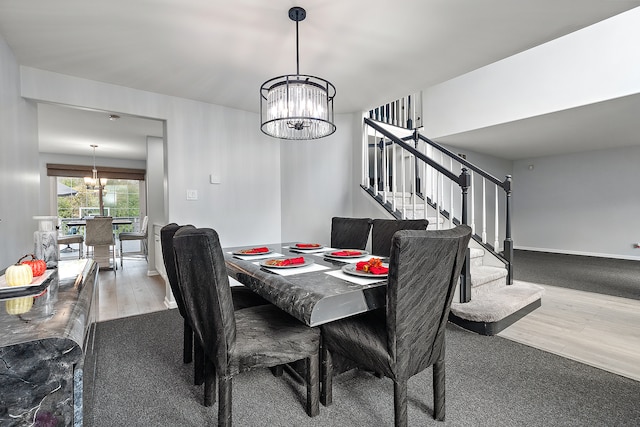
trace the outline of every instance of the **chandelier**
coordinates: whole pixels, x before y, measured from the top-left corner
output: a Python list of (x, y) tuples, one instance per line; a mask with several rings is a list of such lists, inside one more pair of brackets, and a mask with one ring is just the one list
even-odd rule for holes
[(107, 183), (107, 178), (102, 178), (98, 179), (98, 172), (96, 167), (96, 163), (95, 150), (98, 146), (94, 144), (89, 145), (93, 148), (93, 162), (92, 177), (84, 177), (84, 182), (87, 189), (103, 189)]
[(260, 102), (261, 128), (262, 132), (272, 137), (289, 140), (309, 140), (325, 137), (335, 132), (333, 102), (336, 92), (334, 85), (324, 79), (309, 75), (302, 75), (299, 71), (299, 48), (298, 23), (306, 18), (306, 11), (300, 7), (292, 7), (288, 13), (290, 19), (296, 22), (296, 61), (297, 65), (296, 74), (292, 75), (285, 75), (273, 78), (263, 83), (260, 89)]

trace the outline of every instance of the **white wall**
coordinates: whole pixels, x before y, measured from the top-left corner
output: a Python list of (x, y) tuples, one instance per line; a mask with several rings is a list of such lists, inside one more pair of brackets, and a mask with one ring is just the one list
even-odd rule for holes
[[(440, 137), (640, 93), (640, 57), (637, 46), (640, 35), (640, 7), (627, 12), (422, 91), (426, 134), (433, 139)], [(640, 201), (635, 187), (640, 180), (637, 173), (640, 147), (585, 152), (576, 154), (517, 161), (513, 165), (513, 240), (516, 248), (623, 258), (640, 259), (640, 250), (631, 248), (631, 243), (640, 240), (639, 219)], [(528, 171), (528, 164), (534, 164), (534, 171)]]
[[(21, 95), (30, 99), (166, 120), (166, 218), (167, 222), (190, 223), (200, 227), (212, 227), (218, 229), (223, 245), (237, 245), (281, 240), (280, 171), (280, 145), (261, 133), (257, 114), (199, 102), (86, 80), (21, 66)], [(198, 201), (186, 201), (187, 189), (198, 190)], [(220, 184), (209, 184), (210, 173), (220, 177)]]
[(156, 137), (147, 137), (147, 151), (146, 196), (147, 206), (142, 211), (147, 213), (148, 219), (147, 237), (148, 245), (148, 272), (156, 273), (155, 258), (155, 248), (153, 232), (153, 224), (167, 224), (164, 211), (165, 203), (164, 178), (164, 139)]
[(281, 141), (282, 222), (282, 241), (312, 241), (328, 244), (330, 240), (331, 217), (336, 216), (350, 216), (352, 212), (352, 193), (355, 185), (352, 179), (353, 164), (360, 160), (353, 158), (352, 143), (354, 115), (336, 115), (336, 132), (328, 137), (311, 141)]
[(444, 136), (522, 119), (634, 94), (640, 93), (640, 56), (637, 51), (640, 38), (640, 8), (636, 8), (570, 34), (427, 89), (423, 91), (424, 121), (426, 133), (433, 139)]
[[(188, 223), (201, 227), (212, 227), (218, 230), (223, 245), (228, 246), (313, 238), (329, 231), (331, 215), (351, 215), (351, 148), (353, 132), (351, 115), (337, 116), (338, 130), (333, 136), (316, 141), (296, 142), (274, 140), (260, 132), (259, 114), (72, 77), (21, 66), (21, 87), (23, 96), (30, 99), (166, 120), (165, 174), (166, 178), (165, 218), (167, 222)], [(197, 190), (198, 200), (186, 200), (187, 190)], [(319, 190), (323, 197), (314, 197)], [(211, 175), (218, 183), (211, 183)]]
[(0, 242), (0, 270), (14, 263), (22, 256), (34, 251), (33, 233), (38, 227), (37, 221), (33, 220), (32, 216), (43, 214), (38, 209), (39, 170), (38, 163), (37, 110), (35, 104), (26, 101), (19, 96), (19, 67), (13, 54), (0, 35)]
[[(632, 249), (632, 243), (640, 241), (640, 192), (637, 187), (640, 182), (640, 147), (633, 147), (587, 152), (576, 154), (522, 160), (514, 162), (514, 240), (515, 248), (542, 250), (551, 252), (570, 253), (632, 259), (640, 259), (640, 249)], [(529, 165), (533, 165), (533, 170), (529, 170)]]

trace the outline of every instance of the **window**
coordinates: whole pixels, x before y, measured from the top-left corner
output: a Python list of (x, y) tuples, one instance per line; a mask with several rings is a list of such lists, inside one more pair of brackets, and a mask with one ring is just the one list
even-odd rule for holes
[[(109, 179), (101, 193), (99, 189), (87, 189), (83, 178), (71, 177), (57, 177), (57, 213), (61, 223), (61, 234), (67, 234), (74, 230), (68, 230), (65, 219), (82, 218), (90, 216), (100, 215), (100, 198), (101, 194), (104, 207), (104, 214), (119, 218), (130, 218), (135, 222), (141, 217), (140, 196), (141, 181), (129, 179)], [(133, 225), (118, 226), (118, 232), (133, 231)]]

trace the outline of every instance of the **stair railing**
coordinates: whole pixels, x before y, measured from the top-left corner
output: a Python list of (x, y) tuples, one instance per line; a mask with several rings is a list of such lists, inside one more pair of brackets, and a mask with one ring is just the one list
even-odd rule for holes
[[(478, 237), (484, 246), (504, 258), (506, 267), (508, 271), (508, 284), (513, 284), (513, 242), (511, 234), (511, 217), (512, 177), (508, 174), (502, 181), (468, 161), (463, 157), (454, 153), (422, 135), (415, 129), (413, 137), (414, 141), (419, 140), (432, 147), (449, 159), (452, 169), (455, 162), (469, 171), (471, 178), (471, 189), (470, 224), (473, 234), (477, 236), (475, 223), (476, 215), (476, 206), (475, 181), (479, 179), (482, 183), (479, 196), (482, 206), (479, 214), (482, 220), (481, 233)], [(487, 243), (487, 220), (492, 215), (488, 211), (487, 202), (491, 202), (493, 198), (493, 245)], [(504, 193), (504, 234), (502, 250), (500, 250), (500, 229), (501, 211), (500, 207), (501, 193)], [(487, 189), (492, 190), (493, 197)]]
[[(449, 228), (461, 223), (470, 225), (475, 239), (504, 264), (508, 272), (507, 284), (513, 284), (513, 243), (511, 237), (511, 176), (501, 181), (468, 161), (460, 155), (456, 154), (423, 136), (416, 129), (411, 131), (398, 128), (391, 130), (372, 119), (365, 118), (365, 139), (362, 186), (390, 212), (398, 218), (427, 219), (430, 211), (435, 213), (435, 228)], [(470, 302), (470, 279), (465, 283), (461, 283), (461, 302)], [(500, 253), (500, 221), (504, 222), (504, 235), (502, 253)], [(482, 225), (480, 234), (476, 233), (476, 220), (479, 216)], [(486, 241), (493, 231), (493, 246)], [(476, 183), (482, 184), (480, 191), (476, 191)], [(505, 213), (504, 217), (499, 216), (502, 206)], [(481, 209), (476, 208), (477, 203), (481, 205)], [(487, 221), (492, 215), (494, 221)], [(398, 137), (394, 133), (405, 134)], [(468, 277), (468, 264), (465, 268)], [(470, 197), (466, 194), (470, 188)]]
[[(468, 171), (462, 167), (459, 176), (455, 174), (370, 119), (365, 118), (365, 123), (374, 130), (373, 165), (372, 169), (374, 180), (370, 180), (367, 166), (363, 179), (363, 186), (369, 193), (398, 217), (399, 215), (397, 208), (398, 180), (400, 180), (401, 202), (399, 208), (403, 218), (407, 215), (407, 204), (411, 204), (411, 211), (415, 220), (417, 211), (416, 206), (422, 200), (424, 210), (423, 218), (427, 219), (427, 200), (417, 197), (416, 188), (413, 184), (413, 178), (416, 173), (415, 162), (420, 161), (437, 171), (442, 178), (441, 182), (446, 179), (457, 184), (456, 188), (459, 192), (459, 197), (462, 215), (462, 223), (467, 225), (468, 197), (468, 189), (471, 183)], [(461, 295), (470, 300), (471, 289), (470, 268), (469, 256), (466, 256), (460, 283)], [(406, 204), (405, 197), (408, 189), (411, 190), (410, 202)], [(397, 163), (400, 163), (400, 178), (397, 178)], [(377, 153), (380, 149), (382, 153), (379, 161)], [(368, 141), (367, 143), (366, 154), (370, 153)], [(393, 201), (391, 204), (388, 199), (389, 193)], [(386, 146), (390, 146), (391, 154), (387, 151)], [(381, 134), (381, 139), (379, 143), (377, 133)], [(382, 173), (378, 175), (379, 166)], [(367, 165), (372, 164), (367, 161)], [(374, 185), (369, 185), (372, 181)]]

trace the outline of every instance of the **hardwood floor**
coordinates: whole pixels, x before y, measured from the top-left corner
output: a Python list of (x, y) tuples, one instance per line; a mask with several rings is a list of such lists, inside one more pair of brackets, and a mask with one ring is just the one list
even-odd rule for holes
[[(542, 306), (502, 332), (498, 336), (584, 363), (611, 372), (640, 381), (640, 301), (544, 285), (546, 291), (542, 301)], [(125, 259), (125, 267), (115, 273), (109, 270), (100, 272), (100, 296), (99, 321), (103, 321), (168, 309), (164, 304), (165, 286), (161, 276), (147, 276), (147, 264), (145, 260)]]
[(125, 259), (123, 268), (118, 267), (116, 274), (110, 270), (100, 270), (99, 275), (99, 321), (103, 321), (168, 309), (164, 304), (165, 290), (165, 284), (160, 275), (147, 276), (147, 262), (143, 259)]
[(546, 351), (621, 375), (640, 381), (640, 301), (612, 296), (545, 285), (541, 285), (545, 288), (545, 294), (542, 299), (542, 306), (497, 335)]

